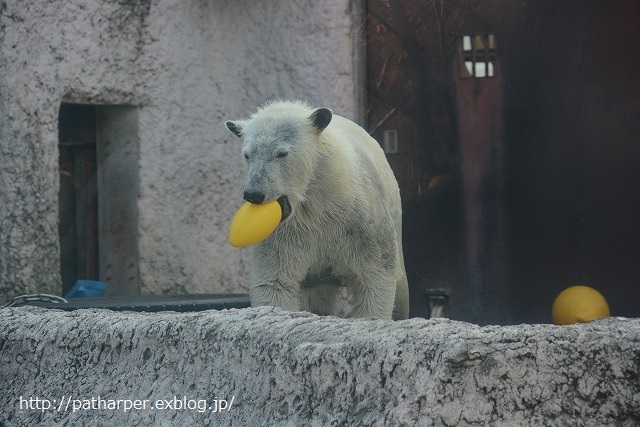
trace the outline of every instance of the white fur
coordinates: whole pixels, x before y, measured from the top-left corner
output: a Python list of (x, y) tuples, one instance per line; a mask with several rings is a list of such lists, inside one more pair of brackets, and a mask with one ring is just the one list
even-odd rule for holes
[(353, 307), (352, 316), (386, 319), (408, 317), (408, 288), (402, 253), (401, 230), (401, 205), (398, 184), (378, 143), (356, 124), (335, 114), (328, 125), (320, 131), (314, 127), (311, 116), (316, 110), (301, 102), (275, 102), (265, 106), (247, 120), (227, 122), (227, 126), (244, 140), (243, 153), (249, 156), (245, 190), (264, 192), (266, 202), (287, 195), (293, 213), (281, 223), (271, 236), (254, 247), (250, 294), (252, 306), (271, 305), (290, 310), (306, 310), (321, 314), (336, 314), (340, 289), (335, 283), (338, 279), (351, 295)]

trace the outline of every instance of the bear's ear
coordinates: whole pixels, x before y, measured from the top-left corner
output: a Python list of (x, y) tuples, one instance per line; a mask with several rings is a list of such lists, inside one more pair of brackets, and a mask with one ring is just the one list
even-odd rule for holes
[(318, 134), (325, 129), (329, 124), (332, 118), (332, 111), (327, 108), (319, 108), (312, 113), (309, 119), (311, 120), (313, 126), (316, 130)]
[(225, 124), (230, 131), (238, 137), (242, 137), (242, 122), (240, 121), (226, 121)]

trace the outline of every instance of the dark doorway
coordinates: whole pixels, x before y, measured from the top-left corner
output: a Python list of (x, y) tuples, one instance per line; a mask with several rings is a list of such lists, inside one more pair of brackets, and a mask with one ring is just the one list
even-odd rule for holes
[(60, 175), (59, 210), (60, 263), (63, 292), (69, 290), (78, 279), (99, 280), (107, 283), (107, 295), (136, 295), (140, 294), (138, 252), (138, 224), (139, 168), (138, 117), (137, 109), (129, 106), (103, 106), (62, 103), (59, 114), (59, 169)]
[(59, 116), (59, 173), (60, 177), (59, 200), (59, 231), (61, 274), (63, 293), (68, 291), (78, 279), (98, 280), (99, 257), (98, 252), (98, 209), (96, 143), (96, 112), (94, 106), (69, 104), (61, 104)]

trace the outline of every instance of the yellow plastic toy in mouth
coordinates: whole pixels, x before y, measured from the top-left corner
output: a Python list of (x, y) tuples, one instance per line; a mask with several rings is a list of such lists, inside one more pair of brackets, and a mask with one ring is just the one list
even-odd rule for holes
[(246, 202), (239, 208), (232, 221), (230, 226), (229, 239), (230, 244), (235, 247), (247, 247), (258, 243), (264, 240), (271, 235), (281, 221), (283, 213), (282, 208), (278, 200), (265, 203), (257, 204)]

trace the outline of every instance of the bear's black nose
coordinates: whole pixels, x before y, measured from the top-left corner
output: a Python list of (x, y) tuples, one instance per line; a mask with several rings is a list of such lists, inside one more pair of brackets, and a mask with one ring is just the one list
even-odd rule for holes
[(244, 194), (243, 198), (250, 203), (259, 204), (263, 202), (265, 198), (265, 194), (261, 192), (257, 191), (245, 191)]

